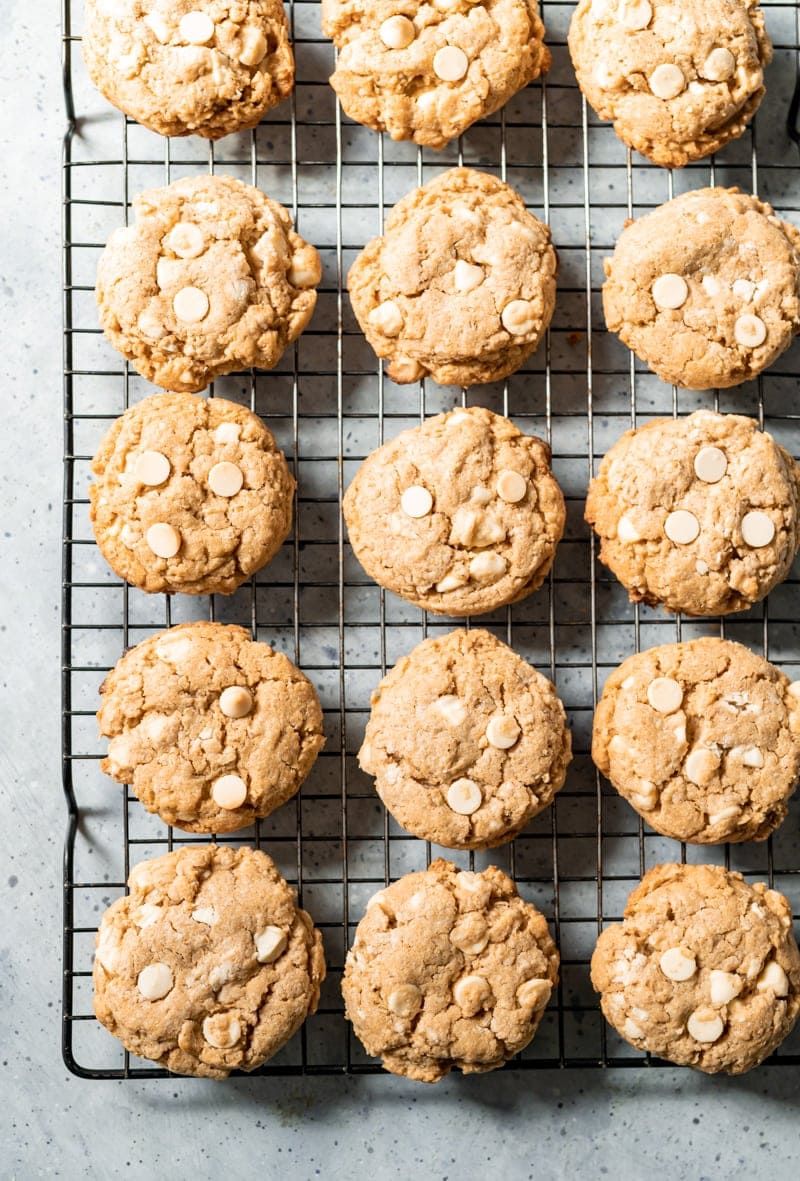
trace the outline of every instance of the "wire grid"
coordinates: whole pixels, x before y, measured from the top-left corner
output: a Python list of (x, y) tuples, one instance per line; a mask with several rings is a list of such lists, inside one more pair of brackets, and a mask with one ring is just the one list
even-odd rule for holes
[[(297, 62), (297, 89), (255, 131), (213, 143), (160, 139), (110, 109), (88, 84), (80, 55), (78, 13), (64, 0), (64, 75), (68, 122), (64, 154), (64, 359), (63, 778), (69, 811), (64, 880), (63, 1057), (74, 1074), (95, 1078), (168, 1077), (166, 1072), (127, 1054), (91, 1014), (91, 965), (94, 935), (102, 910), (124, 891), (130, 866), (200, 838), (166, 828), (130, 794), (102, 776), (95, 714), (99, 684), (125, 648), (164, 626), (196, 617), (243, 623), (298, 663), (318, 686), (325, 713), (327, 745), (299, 796), (257, 827), (223, 839), (267, 848), (323, 931), (329, 971), (318, 1012), (260, 1074), (369, 1073), (381, 1068), (364, 1053), (343, 1017), (339, 985), (346, 949), (371, 893), (441, 853), (467, 868), (499, 863), (549, 918), (562, 954), (561, 983), (533, 1043), (510, 1067), (659, 1066), (624, 1042), (603, 1021), (588, 979), (588, 962), (599, 929), (620, 917), (625, 899), (646, 868), (665, 860), (717, 861), (781, 888), (800, 912), (798, 808), (767, 843), (699, 850), (654, 835), (597, 775), (589, 757), (592, 712), (606, 676), (626, 655), (660, 642), (711, 633), (740, 639), (800, 678), (796, 569), (762, 606), (724, 621), (685, 621), (630, 603), (616, 581), (595, 560), (595, 544), (581, 517), (586, 486), (599, 458), (624, 429), (656, 415), (686, 413), (703, 405), (755, 415), (788, 449), (796, 451), (798, 350), (792, 349), (759, 381), (717, 395), (697, 395), (662, 385), (605, 331), (599, 303), (602, 264), (627, 219), (686, 189), (718, 182), (758, 192), (796, 222), (800, 212), (796, 160), (783, 128), (797, 73), (799, 7), (765, 1), (776, 56), (758, 126), (714, 160), (672, 174), (630, 154), (581, 101), (565, 47), (572, 4), (548, 0), (542, 6), (554, 63), (550, 73), (440, 154), (393, 142), (344, 119), (327, 84), (334, 52), (319, 30), (318, 5), (293, 0), (288, 6)], [(529, 600), (479, 619), (554, 680), (570, 715), (576, 756), (558, 800), (509, 846), (481, 855), (440, 850), (405, 834), (389, 818), (355, 760), (368, 713), (370, 691), (395, 660), (423, 638), (464, 622), (433, 620), (371, 584), (351, 556), (340, 514), (341, 494), (364, 455), (400, 430), (458, 403), (486, 405), (548, 439), (568, 506), (568, 527), (548, 584)], [(152, 391), (103, 340), (93, 301), (94, 268), (106, 235), (129, 216), (129, 201), (139, 189), (205, 170), (229, 172), (257, 185), (292, 209), (298, 231), (321, 248), (324, 272), (317, 312), (308, 330), (272, 373), (231, 375), (210, 390), (247, 404), (267, 421), (292, 463), (299, 482), (295, 531), (271, 565), (230, 598), (146, 596), (115, 579), (91, 540), (86, 495), (91, 454), (111, 421), (129, 404)], [(494, 171), (520, 191), (533, 211), (551, 224), (560, 256), (558, 303), (548, 338), (527, 365), (504, 383), (462, 391), (434, 386), (397, 387), (385, 377), (352, 318), (345, 292), (346, 269), (367, 238), (381, 230), (386, 210), (408, 190), (457, 162)], [(797, 1034), (770, 1061), (800, 1064)]]

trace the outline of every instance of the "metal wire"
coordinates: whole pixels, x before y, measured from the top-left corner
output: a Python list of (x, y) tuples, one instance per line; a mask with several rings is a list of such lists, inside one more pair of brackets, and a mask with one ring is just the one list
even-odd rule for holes
[[(393, 143), (345, 121), (327, 85), (332, 49), (318, 31), (318, 4), (288, 4), (297, 63), (297, 90), (253, 132), (218, 142), (160, 140), (107, 108), (101, 127), (82, 123), (76, 95), (88, 93), (70, 1), (63, 0), (63, 65), (67, 122), (63, 167), (64, 387), (63, 632), (63, 781), (68, 807), (64, 868), (63, 1052), (70, 1071), (91, 1078), (167, 1077), (166, 1072), (132, 1058), (96, 1023), (90, 1006), (93, 936), (102, 911), (124, 888), (132, 863), (200, 839), (166, 828), (99, 771), (100, 748), (94, 717), (100, 680), (127, 646), (172, 623), (199, 616), (243, 623), (298, 662), (321, 689), (327, 746), (299, 797), (255, 829), (224, 838), (230, 844), (253, 843), (270, 851), (323, 930), (329, 971), (319, 1012), (261, 1075), (368, 1073), (380, 1068), (363, 1053), (343, 1018), (339, 982), (347, 946), (370, 893), (442, 852), (463, 866), (502, 865), (550, 919), (562, 954), (561, 984), (536, 1038), (512, 1068), (664, 1066), (626, 1045), (603, 1022), (587, 974), (597, 931), (620, 916), (625, 898), (647, 868), (663, 860), (719, 861), (783, 890), (800, 907), (800, 854), (791, 817), (768, 843), (698, 851), (652, 834), (596, 773), (588, 755), (592, 712), (606, 675), (627, 654), (666, 640), (713, 632), (742, 639), (800, 678), (796, 572), (763, 606), (724, 622), (683, 620), (630, 604), (614, 579), (596, 562), (594, 540), (582, 520), (584, 492), (597, 460), (624, 429), (658, 413), (680, 414), (713, 401), (660, 384), (605, 332), (598, 302), (602, 259), (625, 221), (688, 187), (736, 183), (776, 202), (783, 214), (798, 214), (797, 164), (780, 138), (757, 158), (755, 130), (716, 159), (672, 175), (626, 153), (580, 98), (568, 61), (564, 38), (572, 4), (547, 0), (542, 7), (555, 62), (552, 72), (440, 155)], [(521, 838), (490, 854), (455, 854), (410, 838), (391, 821), (354, 761), (368, 712), (368, 695), (388, 667), (425, 635), (449, 629), (372, 586), (351, 556), (340, 512), (341, 497), (358, 461), (396, 431), (456, 403), (488, 405), (547, 438), (568, 504), (568, 530), (549, 581), (534, 597), (480, 620), (553, 678), (570, 713), (576, 756), (563, 792)], [(232, 598), (146, 597), (116, 580), (97, 554), (88, 525), (88, 462), (104, 430), (129, 403), (152, 390), (103, 344), (92, 297), (94, 266), (108, 229), (125, 221), (136, 190), (203, 170), (233, 171), (289, 205), (299, 229), (322, 250), (325, 272), (315, 321), (274, 373), (234, 375), (211, 390), (251, 405), (276, 433), (299, 478), (294, 532), (277, 559)], [(552, 225), (561, 258), (558, 305), (548, 338), (527, 367), (502, 385), (445, 392), (428, 383), (400, 390), (383, 377), (349, 312), (344, 283), (349, 262), (397, 198), (444, 167), (464, 162), (499, 173)], [(792, 351), (756, 383), (712, 396), (715, 408), (751, 413), (791, 449), (800, 410)], [(789, 97), (798, 67), (798, 6), (765, 4), (777, 55), (768, 84)], [(770, 1061), (800, 1064), (800, 1042), (795, 1036)], [(116, 128), (118, 149), (109, 149), (108, 126)]]

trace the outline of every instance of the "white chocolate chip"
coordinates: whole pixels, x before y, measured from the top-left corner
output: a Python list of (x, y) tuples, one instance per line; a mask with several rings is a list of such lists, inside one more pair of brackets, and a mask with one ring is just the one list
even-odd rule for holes
[(148, 927), (160, 920), (164, 912), (160, 906), (146, 903), (139, 907), (133, 916), (133, 920), (137, 927), (141, 929)]
[(484, 506), (490, 503), (493, 497), (490, 489), (483, 485), (477, 485), (472, 489), (471, 496), (471, 501), (479, 505)]
[(774, 992), (776, 997), (786, 997), (789, 992), (789, 979), (783, 967), (772, 959), (766, 965), (758, 977), (756, 986), (759, 991), (765, 991), (770, 990)]
[(477, 555), (470, 560), (469, 567), (470, 576), (477, 580), (497, 578), (504, 574), (506, 569), (506, 560), (499, 554), (492, 552), (484, 552)]
[(241, 47), (238, 53), (238, 60), (243, 64), (254, 69), (263, 60), (267, 53), (268, 47), (267, 39), (261, 29), (248, 27), (243, 31)]
[(657, 677), (647, 687), (647, 697), (650, 705), (659, 712), (670, 715), (679, 709), (683, 700), (683, 690), (677, 681), (668, 677)]
[(447, 805), (456, 813), (462, 815), (472, 815), (482, 804), (482, 794), (479, 786), (472, 780), (465, 778), (460, 778), (453, 782), (448, 789), (446, 795)]
[(274, 962), (286, 949), (288, 941), (286, 934), (281, 928), (273, 925), (268, 925), (253, 936), (256, 949), (256, 958), (259, 963), (266, 964)]
[(400, 50), (405, 48), (413, 42), (416, 36), (416, 31), (413, 23), (408, 17), (401, 15), (395, 15), (383, 21), (379, 29), (379, 38), (387, 49)]
[(153, 450), (146, 450), (141, 453), (136, 461), (135, 470), (136, 478), (143, 484), (149, 486), (156, 486), (162, 484), (169, 476), (171, 469), (170, 461), (163, 453)]
[(201, 321), (207, 314), (209, 310), (209, 299), (205, 292), (199, 288), (192, 286), (187, 286), (176, 293), (173, 299), (173, 308), (176, 315), (183, 323), (195, 323)]
[(686, 80), (680, 68), (671, 63), (661, 63), (650, 76), (649, 81), (651, 92), (658, 98), (667, 101), (676, 97), (685, 89)]
[(484, 977), (474, 974), (461, 977), (453, 986), (453, 999), (465, 1015), (469, 1017), (473, 1016), (483, 1008), (486, 1002), (491, 996), (491, 989), (487, 981)]
[(665, 521), (664, 528), (665, 535), (674, 543), (682, 545), (689, 544), (697, 538), (700, 532), (700, 525), (695, 515), (687, 510), (675, 510), (668, 515)]
[(720, 294), (722, 289), (722, 285), (718, 279), (711, 275), (704, 275), (701, 280), (703, 288), (710, 297), (714, 297)]
[(162, 962), (155, 962), (147, 966), (139, 972), (137, 979), (137, 988), (142, 997), (149, 1001), (155, 1001), (161, 999), (171, 991), (174, 985), (173, 973), (168, 965)]
[(765, 512), (754, 510), (746, 513), (742, 519), (741, 524), (742, 538), (747, 545), (756, 549), (770, 544), (775, 536), (775, 526), (772, 520)]
[(193, 11), (184, 15), (179, 22), (179, 35), (184, 42), (195, 45), (205, 45), (213, 38), (215, 31), (215, 24), (206, 13), (199, 11)]
[(465, 579), (454, 572), (451, 572), (438, 582), (435, 588), (438, 593), (446, 593), (460, 588), (465, 585)]
[(549, 979), (539, 978), (533, 978), (524, 982), (517, 990), (516, 996), (519, 1004), (524, 1007), (530, 1006), (534, 1012), (544, 1008), (548, 1003), (552, 990), (552, 984)]
[(800, 681), (795, 681), (789, 684), (788, 691), (789, 693), (796, 698), (800, 698)]
[(749, 303), (752, 300), (756, 290), (756, 284), (749, 280), (740, 278), (734, 281), (732, 285), (732, 291), (734, 295), (745, 303)]
[(433, 64), (434, 73), (440, 80), (448, 82), (458, 82), (466, 75), (469, 65), (469, 60), (463, 50), (457, 46), (447, 45), (438, 50), (434, 55)]
[(321, 266), (318, 254), (313, 246), (308, 245), (293, 255), (288, 274), (289, 281), (295, 288), (306, 289), (317, 286), (321, 278)]
[(456, 290), (465, 293), (474, 289), (483, 282), (484, 274), (482, 267), (460, 259), (455, 262), (454, 273), (454, 285)]
[(191, 914), (192, 920), (203, 925), (212, 926), (217, 922), (218, 916), (216, 910), (212, 907), (202, 907), (194, 910)]
[(526, 479), (519, 473), (510, 469), (502, 469), (497, 477), (496, 488), (497, 495), (504, 501), (508, 503), (518, 503), (525, 497), (528, 484)]
[(170, 39), (171, 34), (169, 25), (161, 16), (155, 13), (151, 13), (143, 17), (143, 23), (149, 27), (158, 41), (162, 44), (167, 43)]
[(202, 254), (205, 248), (205, 238), (198, 226), (189, 222), (178, 222), (166, 237), (165, 242), (168, 248), (181, 258), (190, 259), (197, 257)]
[(509, 749), (515, 745), (521, 735), (521, 730), (515, 718), (508, 714), (502, 714), (491, 718), (486, 729), (486, 738), (490, 745), (498, 749)]
[(241, 428), (240, 424), (233, 422), (221, 422), (215, 429), (213, 433), (215, 441), (221, 443), (237, 443), (241, 434)]
[(466, 719), (467, 715), (467, 711), (465, 706), (461, 699), (454, 695), (444, 695), (438, 699), (432, 704), (431, 708), (436, 710), (451, 726), (455, 727), (462, 724)]
[(747, 313), (737, 318), (734, 327), (734, 335), (737, 342), (745, 348), (756, 348), (763, 343), (767, 335), (767, 329), (765, 323), (757, 315)]
[(731, 77), (735, 70), (736, 60), (733, 54), (727, 48), (717, 47), (708, 55), (699, 71), (700, 75), (707, 80), (717, 82), (726, 80)]
[(234, 1046), (239, 1040), (241, 1036), (241, 1023), (236, 1016), (224, 1012), (220, 1012), (209, 1016), (204, 1019), (202, 1028), (204, 1040), (214, 1048), (225, 1049)]
[(667, 949), (661, 956), (659, 962), (660, 969), (667, 978), (675, 982), (681, 982), (689, 980), (695, 975), (697, 968), (696, 958), (691, 952), (682, 947), (677, 946)]
[(652, 811), (655, 807), (658, 801), (658, 789), (651, 781), (643, 780), (640, 785), (640, 791), (631, 794), (631, 801), (633, 806), (644, 811)]
[(713, 484), (719, 482), (725, 474), (727, 469), (727, 458), (725, 452), (715, 446), (704, 446), (696, 455), (694, 461), (694, 470), (697, 477), (703, 482)]
[(710, 827), (727, 820), (737, 817), (740, 813), (740, 809), (736, 804), (721, 808), (718, 812), (708, 813), (708, 823)]
[(145, 535), (146, 542), (151, 551), (157, 556), (166, 559), (174, 557), (181, 548), (181, 536), (178, 530), (167, 523), (156, 523), (149, 527)]
[(213, 465), (208, 474), (208, 484), (212, 492), (224, 498), (230, 498), (234, 496), (241, 490), (244, 480), (244, 476), (238, 465), (229, 461), (223, 461)]
[(640, 1025), (628, 1017), (625, 1021), (623, 1029), (624, 1036), (629, 1039), (643, 1039), (645, 1035)]
[(229, 686), (220, 693), (219, 703), (221, 711), (226, 717), (234, 719), (245, 717), (251, 712), (253, 705), (253, 698), (251, 693), (245, 686)]
[(625, 543), (633, 543), (640, 540), (640, 534), (631, 520), (627, 515), (623, 515), (619, 520), (617, 524), (617, 536), (619, 540)]
[(419, 1010), (422, 1004), (422, 993), (418, 987), (407, 982), (393, 989), (388, 998), (388, 1008), (395, 1015), (405, 1019), (413, 1017)]
[(689, 781), (699, 786), (704, 786), (710, 782), (719, 765), (719, 757), (712, 751), (706, 748), (697, 748), (690, 752), (684, 764), (684, 774)]
[(695, 564), (695, 568), (696, 572), (700, 575), (704, 575), (708, 574), (709, 570), (709, 566), (707, 562), (702, 559), (698, 559)]
[(650, 23), (653, 13), (652, 7), (649, 0), (621, 0), (617, 13), (618, 20), (627, 28), (633, 31), (645, 30)]
[(686, 282), (681, 275), (671, 273), (667, 273), (658, 277), (652, 285), (652, 296), (657, 306), (663, 309), (673, 310), (681, 307), (688, 297), (689, 290)]
[(519, 299), (510, 301), (503, 309), (501, 316), (501, 321), (503, 325), (512, 335), (523, 336), (535, 331), (540, 319), (534, 304), (529, 301)]
[(764, 767), (764, 757), (762, 751), (756, 747), (752, 747), (744, 750), (742, 757), (742, 763), (746, 766), (756, 768)]
[(235, 774), (227, 774), (218, 778), (213, 784), (212, 795), (214, 802), (221, 808), (228, 810), (234, 810), (240, 807), (247, 797), (247, 787), (243, 780)]
[(401, 508), (406, 515), (414, 519), (425, 517), (430, 513), (433, 506), (433, 497), (428, 489), (420, 485), (414, 485), (404, 490), (401, 497)]
[(721, 1036), (724, 1030), (724, 1022), (721, 1016), (712, 1009), (698, 1009), (689, 1016), (687, 1023), (687, 1030), (690, 1036), (700, 1043), (715, 1043)]
[(371, 326), (385, 336), (390, 337), (395, 337), (401, 332), (404, 322), (403, 316), (400, 308), (394, 300), (388, 300), (380, 304), (369, 313), (368, 320)]
[(712, 970), (709, 975), (710, 985), (710, 998), (713, 1005), (725, 1005), (735, 998), (741, 991), (743, 983), (735, 973), (719, 970)]

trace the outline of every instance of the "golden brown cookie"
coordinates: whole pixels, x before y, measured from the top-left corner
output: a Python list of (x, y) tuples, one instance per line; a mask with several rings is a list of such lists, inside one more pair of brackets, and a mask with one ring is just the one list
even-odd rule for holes
[(109, 739), (108, 754), (100, 766), (117, 782), (128, 784), (149, 812), (157, 812), (163, 821), (191, 832), (220, 833), (239, 830), (270, 814), (298, 791), (324, 743), (321, 708), (314, 686), (284, 655), (253, 639), (243, 627), (198, 621), (179, 625), (153, 635), (125, 653), (101, 686), (102, 704), (97, 715), (101, 733)]
[(139, 864), (129, 875), (129, 893), (106, 909), (97, 934), (94, 967), (95, 1013), (101, 1022), (131, 1053), (152, 1060), (173, 1073), (225, 1079), (232, 1070), (252, 1071), (274, 1055), (316, 1010), (325, 969), (321, 937), (308, 914), (297, 907), (296, 895), (265, 853), (244, 847), (235, 848), (211, 845), (194, 845)]
[(717, 866), (668, 864), (651, 869), (628, 899), (623, 922), (609, 926), (601, 933), (591, 962), (591, 977), (607, 1020), (630, 1044), (680, 1065), (688, 1065), (709, 1073), (741, 1074), (762, 1062), (790, 1033), (800, 1011), (800, 953), (793, 937), (791, 907), (784, 896), (760, 883), (750, 887), (740, 875)]
[(291, 527), (295, 483), (283, 455), (260, 418), (243, 407), (219, 398), (204, 399), (193, 395), (159, 393), (134, 405), (116, 420), (97, 451), (91, 467), (96, 479), (90, 486), (90, 513), (98, 546), (116, 574), (144, 591), (193, 594), (230, 593), (273, 558)]
[(396, 820), (414, 835), (449, 848), (471, 849), (492, 847), (512, 839), (536, 815), (548, 806), (563, 785), (571, 755), (571, 741), (564, 708), (550, 682), (487, 630), (459, 630), (422, 642), (394, 667), (371, 696), (371, 713), (359, 758), (360, 767), (376, 778), (375, 789)]
[(652, 828), (666, 836), (696, 844), (764, 840), (783, 821), (800, 773), (800, 682), (791, 683), (781, 671), (739, 643), (712, 637), (659, 646), (629, 657), (608, 677), (594, 717), (592, 756), (599, 769)]
[(464, 167), (447, 171), (401, 200), (389, 214), (383, 236), (370, 241), (354, 262), (348, 275), (348, 287), (355, 316), (378, 357), (389, 360), (386, 373), (397, 383), (407, 383), (427, 376), (442, 384), (466, 385), (496, 381), (515, 371), (538, 346), (550, 322), (555, 307), (557, 259), (548, 227), (528, 212), (520, 196), (496, 177)]
[(468, 1074), (496, 1069), (531, 1042), (558, 978), (559, 956), (541, 912), (518, 895), (515, 883), (494, 865), (480, 873), (462, 872), (446, 860), (438, 859), (425, 871), (407, 875), (372, 897), (348, 955), (342, 986), (347, 1016), (368, 1054), (382, 1058), (386, 1070), (423, 1082), (437, 1082), (455, 1067)]

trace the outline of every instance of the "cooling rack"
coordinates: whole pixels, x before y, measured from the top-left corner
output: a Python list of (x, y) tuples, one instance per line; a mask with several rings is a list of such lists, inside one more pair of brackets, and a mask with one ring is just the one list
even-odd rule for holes
[[(597, 931), (620, 916), (627, 895), (647, 868), (663, 860), (715, 860), (782, 889), (800, 913), (800, 848), (797, 801), (781, 830), (767, 843), (697, 850), (653, 834), (595, 773), (588, 754), (593, 706), (609, 671), (631, 652), (670, 640), (711, 633), (742, 640), (799, 679), (798, 570), (763, 605), (725, 621), (690, 621), (634, 605), (596, 560), (594, 543), (582, 519), (586, 485), (601, 455), (629, 425), (706, 406), (753, 415), (795, 454), (800, 448), (799, 350), (791, 349), (759, 381), (714, 395), (674, 390), (655, 379), (605, 330), (599, 299), (603, 264), (626, 220), (689, 188), (719, 183), (756, 191), (796, 223), (800, 220), (799, 157), (785, 130), (798, 72), (799, 6), (763, 0), (775, 49), (765, 102), (752, 131), (714, 159), (673, 174), (630, 154), (582, 102), (565, 47), (572, 4), (546, 0), (542, 7), (554, 60), (551, 73), (440, 153), (395, 143), (344, 119), (327, 84), (334, 51), (319, 29), (319, 4), (288, 3), (297, 64), (296, 91), (254, 131), (212, 143), (156, 137), (110, 108), (88, 83), (80, 54), (80, 5), (63, 0), (63, 61), (67, 121), (63, 176), (64, 321), (63, 780), (69, 813), (64, 866), (63, 1053), (70, 1071), (90, 1078), (167, 1078), (167, 1073), (129, 1055), (92, 1017), (91, 972), (94, 934), (103, 909), (122, 893), (131, 865), (196, 839), (166, 827), (98, 769), (102, 751), (94, 718), (100, 682), (127, 646), (172, 623), (199, 617), (242, 623), (297, 662), (318, 686), (325, 713), (326, 747), (298, 797), (254, 829), (224, 839), (267, 848), (323, 931), (329, 970), (317, 1015), (259, 1074), (336, 1074), (377, 1072), (344, 1022), (339, 984), (346, 948), (371, 893), (442, 852), (463, 866), (501, 865), (547, 916), (562, 951), (561, 983), (534, 1042), (509, 1068), (658, 1066), (658, 1062), (628, 1046), (603, 1022), (587, 973)], [(564, 790), (513, 844), (484, 855), (445, 852), (407, 835), (388, 817), (355, 760), (374, 687), (387, 669), (421, 639), (462, 623), (431, 618), (372, 585), (351, 556), (339, 509), (342, 494), (363, 456), (398, 431), (455, 404), (484, 404), (548, 439), (569, 509), (566, 534), (547, 586), (522, 603), (479, 619), (554, 680), (570, 716), (576, 755)], [(90, 456), (112, 419), (153, 389), (124, 364), (99, 331), (92, 289), (97, 258), (108, 233), (129, 218), (129, 201), (138, 190), (206, 170), (225, 172), (255, 184), (290, 208), (300, 232), (320, 248), (325, 266), (318, 307), (310, 327), (273, 373), (231, 375), (210, 391), (246, 403), (268, 422), (299, 477), (295, 531), (274, 561), (233, 597), (148, 597), (116, 580), (94, 545), (87, 515)], [(547, 340), (525, 367), (502, 384), (458, 390), (426, 383), (398, 388), (383, 375), (352, 316), (345, 291), (346, 269), (397, 199), (444, 168), (461, 162), (500, 174), (552, 228), (560, 259), (558, 302)], [(796, 1033), (770, 1061), (800, 1064), (800, 1038)]]

